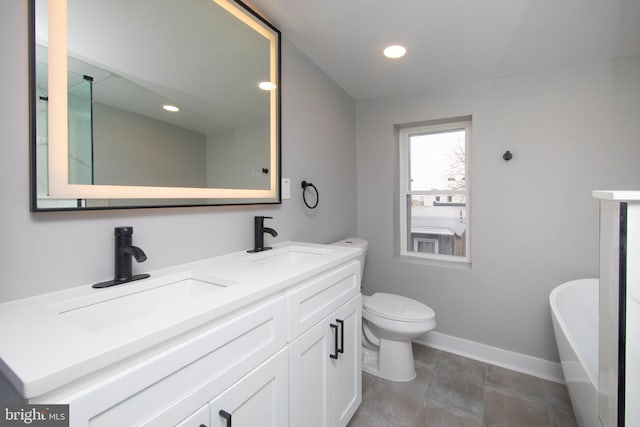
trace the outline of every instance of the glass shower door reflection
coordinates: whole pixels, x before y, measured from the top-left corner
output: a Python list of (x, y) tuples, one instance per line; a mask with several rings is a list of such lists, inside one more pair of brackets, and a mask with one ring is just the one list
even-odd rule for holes
[(93, 120), (92, 93), (93, 77), (68, 72), (68, 133), (68, 173), (69, 183), (90, 185), (94, 183), (93, 164)]

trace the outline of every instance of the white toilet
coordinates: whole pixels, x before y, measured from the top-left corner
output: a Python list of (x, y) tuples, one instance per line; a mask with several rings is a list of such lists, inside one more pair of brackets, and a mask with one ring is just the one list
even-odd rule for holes
[[(363, 340), (363, 370), (371, 374), (388, 380), (402, 382), (409, 381), (415, 378), (416, 374), (412, 349), (412, 340), (434, 329), (436, 324), (434, 311), (426, 305), (412, 299), (393, 294), (379, 292), (372, 295), (363, 297)], [(361, 268), (363, 272), (365, 258), (368, 245), (367, 241), (360, 239), (349, 238), (333, 244), (342, 246), (352, 246), (362, 248)]]

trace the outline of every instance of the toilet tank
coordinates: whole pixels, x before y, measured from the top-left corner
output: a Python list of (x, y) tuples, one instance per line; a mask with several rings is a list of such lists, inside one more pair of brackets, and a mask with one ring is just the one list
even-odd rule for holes
[(363, 239), (355, 238), (348, 238), (332, 243), (332, 245), (342, 246), (353, 247), (361, 248), (363, 252), (359, 259), (361, 264), (361, 277), (363, 277), (364, 267), (366, 255), (368, 247), (368, 241)]

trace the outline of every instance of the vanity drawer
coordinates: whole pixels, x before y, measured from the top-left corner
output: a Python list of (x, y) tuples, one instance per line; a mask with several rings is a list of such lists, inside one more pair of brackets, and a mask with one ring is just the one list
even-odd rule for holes
[(323, 274), (287, 291), (288, 327), (288, 342), (292, 341), (328, 315), (351, 298), (360, 292), (360, 261), (351, 261), (343, 266), (336, 268), (329, 273)]
[(68, 396), (61, 403), (70, 403), (72, 426), (119, 426), (132, 425), (164, 426), (176, 424), (205, 404), (286, 345), (286, 334), (285, 298), (281, 296), (253, 306), (219, 321), (192, 337), (132, 365)]

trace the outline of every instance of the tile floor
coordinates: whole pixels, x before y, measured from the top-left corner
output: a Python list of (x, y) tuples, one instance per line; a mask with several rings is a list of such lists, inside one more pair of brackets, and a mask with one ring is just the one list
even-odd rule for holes
[(414, 344), (414, 356), (416, 364), (417, 378), (407, 383), (394, 383), (363, 373), (363, 402), (347, 427), (548, 427), (577, 427), (565, 386), (449, 353)]

